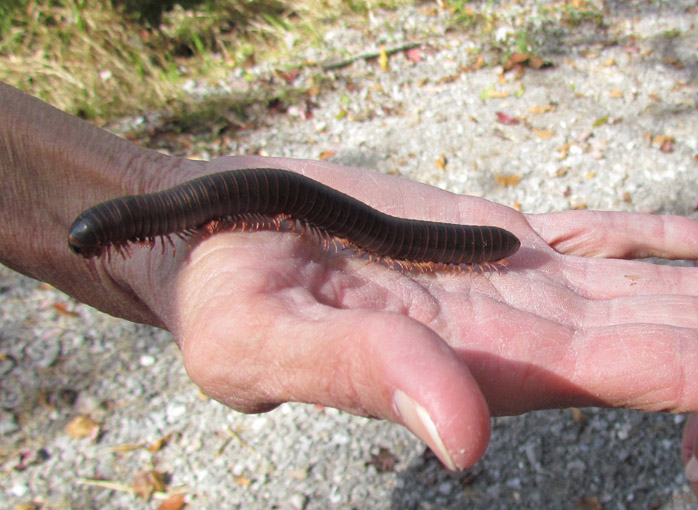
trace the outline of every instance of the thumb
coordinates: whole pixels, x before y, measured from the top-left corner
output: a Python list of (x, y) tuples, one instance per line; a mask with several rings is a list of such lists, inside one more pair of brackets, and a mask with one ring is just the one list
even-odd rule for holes
[[(423, 325), (401, 315), (398, 321), (392, 321), (392, 337), (385, 340), (385, 383), (394, 389), (392, 397), (393, 420), (401, 423), (428, 445), (447, 468), (454, 470), (466, 468), (476, 463), (483, 455), (489, 442), (490, 432), (490, 415), (484, 397), (467, 367), (438, 335)], [(415, 343), (410, 347), (404, 347), (411, 342)]]
[(211, 396), (240, 411), (268, 410), (282, 402), (293, 401), (322, 404), (357, 414), (388, 419), (405, 426), (430, 447), (447, 468), (454, 470), (470, 467), (480, 459), (487, 447), (490, 432), (489, 411), (480, 389), (466, 366), (438, 335), (417, 321), (396, 313), (326, 308), (319, 318), (301, 318), (271, 304), (273, 300), (265, 300), (264, 309), (275, 317), (264, 325), (263, 331), (247, 331), (227, 313), (206, 321), (206, 326), (191, 331), (181, 342), (186, 368), (192, 380)]

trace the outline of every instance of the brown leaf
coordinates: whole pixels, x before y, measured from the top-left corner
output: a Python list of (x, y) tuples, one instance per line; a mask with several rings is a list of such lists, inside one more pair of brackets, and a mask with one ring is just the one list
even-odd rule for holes
[(378, 473), (393, 472), (395, 467), (396, 462), (396, 458), (394, 454), (388, 449), (381, 446), (378, 454), (371, 454), (371, 460), (366, 464), (375, 466)]
[(549, 65), (551, 64), (546, 63), (541, 57), (535, 56), (531, 56), (528, 62), (529, 67), (530, 67), (534, 69), (539, 69)]
[(570, 409), (572, 413), (573, 420), (576, 422), (581, 424), (586, 423), (587, 420), (586, 417), (581, 409), (574, 407), (570, 408)]
[(623, 93), (621, 90), (613, 89), (609, 92), (611, 98), (622, 98), (624, 94)]
[(529, 110), (532, 114), (537, 115), (549, 112), (555, 111), (557, 107), (557, 105), (553, 104), (547, 104), (549, 105), (533, 106), (529, 107)]
[(440, 170), (445, 171), (447, 162), (447, 157), (446, 159), (445, 155), (441, 155), (436, 159), (435, 164)]
[(664, 57), (661, 59), (663, 63), (670, 65), (675, 68), (675, 69), (680, 70), (685, 68), (685, 64), (677, 58), (673, 57)]
[(495, 172), (494, 177), (495, 181), (499, 186), (504, 187), (512, 187), (516, 185), (520, 182), (521, 178), (520, 174), (507, 175), (501, 174), (496, 174)]
[(496, 112), (497, 118), (497, 122), (507, 125), (515, 125), (520, 123), (521, 121), (519, 118), (511, 116), (503, 112), (500, 111)]
[(422, 58), (423, 52), (422, 48), (418, 47), (414, 47), (416, 48), (411, 48), (406, 50), (406, 55), (409, 60), (416, 64), (420, 62)]
[(562, 160), (566, 159), (569, 149), (575, 144), (571, 142), (568, 142), (562, 146), (557, 149), (557, 151), (561, 153), (559, 159)]
[(130, 444), (123, 444), (114, 446), (109, 448), (109, 452), (118, 453), (127, 452), (139, 449), (143, 447), (143, 444), (139, 443), (132, 443)]
[(136, 474), (132, 485), (134, 492), (144, 500), (148, 500), (153, 492), (164, 492), (166, 488), (164, 481), (164, 474), (153, 470), (149, 470), (147, 471), (141, 471)]
[(157, 440), (150, 444), (146, 448), (148, 452), (154, 453), (158, 451), (164, 447), (172, 437), (172, 433), (170, 433)]
[(539, 129), (535, 128), (531, 131), (538, 136), (544, 139), (548, 139), (552, 137), (554, 135), (554, 131), (549, 129)]
[(673, 151), (673, 147), (675, 140), (674, 136), (668, 135), (657, 135), (652, 138), (652, 144), (658, 146), (662, 152), (668, 153)]
[(602, 510), (602, 506), (598, 497), (594, 496), (585, 496), (577, 502), (577, 507), (581, 510)]
[(87, 416), (80, 415), (75, 417), (72, 421), (68, 423), (65, 430), (68, 435), (73, 438), (78, 439), (86, 437), (96, 437), (99, 431), (100, 424)]
[(73, 318), (79, 316), (78, 312), (68, 310), (66, 303), (61, 302), (53, 304), (53, 309), (60, 315)]
[(529, 60), (531, 56), (530, 54), (523, 54), (516, 52), (511, 55), (509, 59), (504, 65), (503, 67), (505, 71), (513, 68), (517, 65), (523, 64)]
[(319, 159), (322, 160), (326, 160), (332, 157), (336, 154), (336, 151), (332, 150), (324, 150), (326, 151), (322, 151), (319, 155)]
[(33, 502), (20, 502), (22, 503), (18, 503), (14, 506), (14, 510), (39, 510), (39, 506)]
[(235, 483), (241, 486), (248, 486), (251, 484), (251, 480), (248, 478), (244, 476), (240, 475), (235, 477)]
[(182, 509), (185, 505), (184, 493), (178, 493), (170, 496), (161, 503), (157, 508), (157, 510), (178, 510)]
[(514, 53), (503, 66), (503, 70), (506, 71), (516, 68), (520, 69), (526, 66), (533, 69), (539, 69), (553, 66), (552, 62), (544, 61), (540, 56), (529, 54)]

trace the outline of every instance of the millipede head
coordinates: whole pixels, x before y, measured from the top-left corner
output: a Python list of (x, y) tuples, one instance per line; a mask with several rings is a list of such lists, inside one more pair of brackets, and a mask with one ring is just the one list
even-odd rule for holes
[(83, 218), (79, 217), (72, 225), (69, 232), (68, 241), (68, 247), (73, 253), (89, 258), (100, 255), (104, 250), (104, 246), (98, 243), (93, 230), (88, 223)]

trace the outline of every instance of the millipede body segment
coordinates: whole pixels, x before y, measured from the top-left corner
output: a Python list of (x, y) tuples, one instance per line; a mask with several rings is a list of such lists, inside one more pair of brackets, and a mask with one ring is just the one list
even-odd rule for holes
[(68, 239), (70, 250), (87, 258), (101, 255), (110, 247), (121, 248), (130, 243), (152, 241), (160, 237), (191, 234), (212, 222), (259, 216), (271, 219), (282, 217), (298, 221), (372, 256), (408, 264), (460, 265), (501, 261), (515, 253), (521, 244), (516, 236), (506, 230), (492, 226), (462, 225), (400, 218), (385, 214), (354, 198), (297, 173), (273, 168), (259, 168), (223, 172), (203, 176), (166, 190), (149, 194), (120, 197), (97, 205), (81, 213), (71, 226)]

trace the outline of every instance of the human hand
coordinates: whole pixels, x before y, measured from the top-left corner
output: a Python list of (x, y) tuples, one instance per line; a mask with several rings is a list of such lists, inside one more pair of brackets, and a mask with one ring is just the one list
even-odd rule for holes
[(698, 393), (690, 375), (698, 369), (698, 269), (662, 266), (642, 262), (610, 259), (643, 257), (698, 258), (698, 223), (683, 218), (581, 211), (527, 216), (484, 200), (456, 195), (406, 180), (316, 162), (254, 158), (223, 158), (191, 171), (210, 173), (237, 168), (268, 166), (300, 171), (392, 215), (445, 222), (498, 225), (515, 233), (523, 245), (501, 272), (405, 274), (357, 257), (329, 253), (295, 234), (271, 232), (220, 233), (199, 243), (191, 251), (178, 240), (175, 257), (161, 256), (161, 250), (135, 250), (131, 259), (112, 258), (107, 264), (114, 279), (126, 281), (176, 337), (190, 376), (207, 394), (244, 413), (266, 411), (285, 401), (311, 402), (403, 423), (427, 443), (450, 469), (473, 465), (489, 443), (489, 414), (509, 414), (550, 407), (596, 405), (679, 412), (698, 409)]

